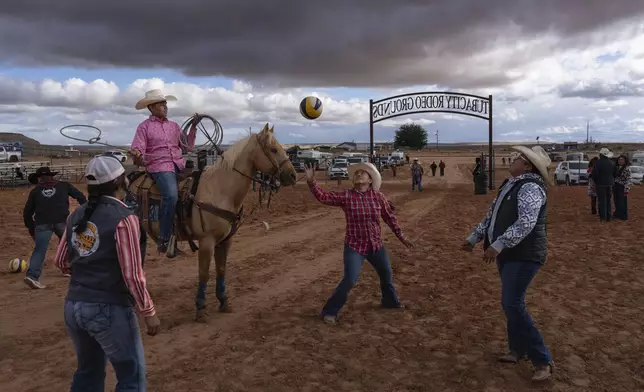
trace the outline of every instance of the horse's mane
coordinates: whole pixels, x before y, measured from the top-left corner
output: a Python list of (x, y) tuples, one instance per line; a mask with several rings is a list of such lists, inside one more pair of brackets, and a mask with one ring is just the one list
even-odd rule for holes
[(239, 140), (231, 146), (219, 157), (214, 165), (208, 167), (204, 170), (204, 174), (214, 171), (216, 169), (222, 169), (228, 171), (233, 170), (234, 163), (244, 150), (250, 141), (251, 137), (255, 134), (249, 136)]

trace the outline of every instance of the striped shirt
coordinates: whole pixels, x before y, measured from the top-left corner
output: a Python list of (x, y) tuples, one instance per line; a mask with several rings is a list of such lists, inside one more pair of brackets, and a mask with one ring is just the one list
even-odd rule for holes
[(309, 182), (309, 188), (316, 199), (325, 205), (341, 207), (345, 213), (346, 225), (345, 244), (359, 254), (364, 255), (375, 252), (384, 246), (381, 233), (380, 218), (382, 218), (400, 240), (405, 239), (395, 214), (395, 210), (393, 206), (381, 192), (370, 189), (363, 193), (353, 189), (336, 192), (325, 191), (316, 181)]
[[(140, 242), (139, 221), (137, 215), (129, 215), (118, 224), (116, 229), (115, 238), (117, 245), (117, 255), (124, 281), (134, 300), (136, 309), (145, 317), (152, 316), (156, 314), (153, 302), (147, 288), (146, 275), (143, 269), (141, 252), (139, 244)], [(71, 266), (69, 260), (69, 256), (66, 238), (66, 229), (59, 243), (55, 258), (55, 266), (60, 269), (63, 273), (71, 274)]]

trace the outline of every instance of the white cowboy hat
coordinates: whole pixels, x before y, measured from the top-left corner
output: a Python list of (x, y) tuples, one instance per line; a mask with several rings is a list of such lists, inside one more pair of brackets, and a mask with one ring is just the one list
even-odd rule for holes
[(157, 89), (151, 90), (146, 92), (144, 97), (136, 103), (135, 108), (136, 110), (140, 110), (145, 108), (149, 105), (156, 103), (167, 101), (175, 101), (178, 99), (172, 95), (164, 95), (161, 90)]
[(602, 148), (601, 150), (600, 148), (599, 154), (602, 155), (606, 156), (608, 158), (612, 158), (614, 154), (607, 148)]
[(367, 163), (362, 163), (351, 165), (349, 166), (348, 170), (351, 177), (359, 170), (363, 170), (367, 172), (372, 180), (372, 187), (375, 191), (379, 191), (382, 183), (382, 179), (380, 173), (377, 169), (372, 163), (366, 162)]
[(552, 179), (550, 178), (548, 170), (551, 163), (551, 160), (547, 152), (540, 146), (535, 146), (531, 149), (527, 147), (523, 146), (514, 146), (512, 148), (522, 154), (531, 164), (535, 166), (540, 173), (543, 179), (548, 183), (552, 184)]

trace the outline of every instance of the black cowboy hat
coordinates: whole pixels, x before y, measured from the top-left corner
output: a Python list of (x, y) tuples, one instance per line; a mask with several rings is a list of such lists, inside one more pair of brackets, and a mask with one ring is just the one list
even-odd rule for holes
[(59, 173), (57, 172), (52, 172), (49, 167), (45, 166), (37, 169), (35, 173), (33, 173), (29, 174), (28, 179), (29, 183), (34, 184), (38, 183), (38, 178), (42, 176), (55, 176)]

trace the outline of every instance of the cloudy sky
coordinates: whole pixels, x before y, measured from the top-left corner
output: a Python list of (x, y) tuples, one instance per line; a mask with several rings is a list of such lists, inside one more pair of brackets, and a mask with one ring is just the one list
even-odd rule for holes
[[(404, 92), (432, 90), (455, 91), (494, 96), (495, 139), (499, 141), (557, 140), (585, 140), (587, 120), (596, 141), (644, 141), (644, 0), (591, 1), (587, 0), (396, 0), (331, 0), (326, 2), (275, 0), (264, 2), (255, 0), (111, 1), (63, 0), (10, 0), (0, 6), (0, 132), (19, 132), (48, 144), (69, 144), (57, 131), (68, 124), (91, 124), (101, 128), (108, 143), (129, 144), (138, 123), (147, 117), (145, 111), (134, 111), (134, 103), (149, 89), (160, 88), (180, 99), (170, 106), (170, 117), (181, 124), (191, 112), (209, 113), (222, 123), (227, 143), (268, 122), (274, 125), (279, 140), (284, 143), (368, 141), (369, 98), (378, 99)], [(376, 124), (376, 140), (391, 140), (397, 126), (412, 120), (422, 124), (431, 135), (438, 129), (441, 142), (475, 142), (487, 140), (487, 122), (479, 119), (439, 113), (404, 116)], [(306, 95), (316, 95), (322, 99), (325, 113), (313, 122), (299, 116), (298, 103)]]

